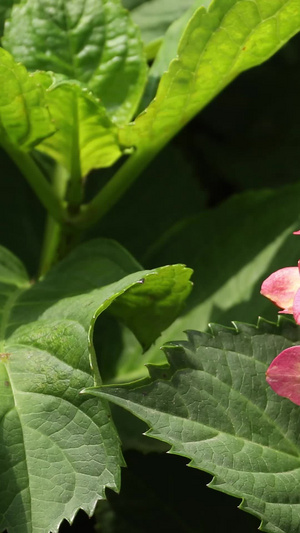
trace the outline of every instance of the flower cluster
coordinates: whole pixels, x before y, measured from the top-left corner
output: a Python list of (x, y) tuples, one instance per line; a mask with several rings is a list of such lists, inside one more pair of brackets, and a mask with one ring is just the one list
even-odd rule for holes
[[(280, 269), (269, 276), (263, 283), (261, 289), (261, 294), (269, 299), (281, 309), (278, 313), (292, 314), (297, 324), (300, 324), (300, 260), (297, 267), (288, 267)], [(293, 346), (282, 351), (272, 362), (267, 371), (266, 377), (267, 381), (274, 391), (279, 395), (288, 398), (293, 402), (300, 406), (300, 346)], [(300, 230), (293, 233), (300, 235)]]

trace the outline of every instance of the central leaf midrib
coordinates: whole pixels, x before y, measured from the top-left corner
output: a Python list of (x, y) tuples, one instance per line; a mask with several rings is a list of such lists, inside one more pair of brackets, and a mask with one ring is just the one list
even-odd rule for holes
[[(297, 450), (298, 454), (294, 455), (286, 451), (273, 448), (266, 444), (254, 442), (245, 437), (238, 436), (234, 434), (221, 430), (217, 429), (197, 420), (193, 420), (189, 418), (185, 418), (177, 415), (170, 414), (159, 409), (155, 409), (148, 406), (142, 406), (142, 410), (146, 412), (145, 416), (140, 415), (140, 418), (146, 422), (150, 430), (149, 436), (152, 430), (156, 435), (159, 434), (163, 435), (162, 431), (153, 427), (151, 420), (147, 417), (147, 411), (151, 412), (155, 414), (160, 413), (161, 415), (175, 419), (182, 420), (193, 425), (196, 425), (212, 431), (216, 434), (211, 437), (202, 439), (198, 441), (187, 441), (183, 444), (190, 442), (202, 442), (215, 439), (220, 435), (224, 435), (235, 440), (237, 440), (272, 451), (277, 454), (281, 454), (299, 461), (299, 470), (300, 468), (300, 463), (299, 450)], [(121, 398), (121, 403), (117, 402), (123, 409), (122, 400), (131, 405), (141, 407), (139, 404), (132, 400), (120, 397), (112, 396), (103, 389), (104, 395), (108, 394), (108, 400), (113, 402), (115, 398)], [(182, 441), (175, 440), (172, 442), (182, 444)], [(167, 440), (168, 444), (172, 444), (171, 440)], [(292, 442), (292, 448), (295, 448)], [(238, 471), (238, 469), (232, 469)], [(274, 473), (273, 471), (268, 473)]]
[[(9, 365), (6, 365), (6, 368), (7, 374), (9, 378), (12, 394), (14, 403), (14, 408), (17, 414), (20, 426), (20, 430), (22, 434), (22, 442), (23, 446), (22, 446), (24, 453), (24, 462), (26, 470), (27, 482), (28, 482), (27, 487), (29, 495), (30, 507), (29, 506), (30, 520), (30, 524), (32, 525), (32, 499), (30, 483), (30, 479), (28, 467), (27, 452), (25, 445), (25, 441), (23, 427), (21, 420), (21, 417), (19, 413), (17, 404), (16, 399), (16, 393), (14, 388), (13, 381), (11, 377), (9, 369)], [(11, 296), (15, 296), (15, 300), (17, 298), (20, 292), (20, 289), (16, 297), (14, 292)], [(32, 526), (31, 528), (32, 531)]]
[(74, 60), (75, 55), (75, 51), (70, 33), (71, 29), (71, 28), (68, 23), (68, 14), (66, 8), (65, 2), (63, 0), (62, 5), (63, 14), (65, 21), (65, 26), (68, 45), (68, 49), (70, 61), (72, 69), (72, 72), (74, 79), (79, 79), (80, 81), (80, 76), (77, 75), (77, 67)]
[[(183, 442), (176, 439), (172, 441), (170, 438), (167, 442), (173, 445), (181, 444), (185, 444), (203, 442), (211, 440), (218, 439), (218, 435), (224, 435), (233, 439), (242, 441), (244, 443), (248, 443), (254, 446), (257, 446), (261, 448), (265, 448), (268, 450), (272, 450), (274, 453), (284, 455), (299, 461), (299, 470), (300, 468), (300, 457), (287, 452), (283, 450), (277, 450), (276, 448), (272, 448), (266, 444), (258, 443), (248, 439), (245, 437), (240, 437), (231, 433), (213, 428), (196, 420), (192, 420), (189, 418), (183, 418), (177, 415), (170, 415), (163, 411), (159, 411), (161, 414), (182, 420), (184, 420), (188, 423), (195, 424), (204, 428), (212, 430), (216, 433), (213, 437), (202, 439), (198, 441), (185, 441)], [(147, 417), (141, 417), (148, 425), (150, 429), (150, 433), (146, 432), (151, 437), (151, 430), (155, 434), (164, 434), (159, 430), (155, 429), (150, 421)], [(148, 407), (143, 408), (157, 414), (157, 409), (152, 409)], [(283, 474), (287, 472), (285, 471), (281, 472), (264, 472), (270, 474)], [(245, 472), (236, 468), (230, 469), (239, 472)], [(133, 401), (129, 400), (125, 400), (129, 403), (136, 405)], [(110, 395), (108, 400), (112, 401)], [(288, 472), (295, 471), (293, 470), (289, 470)]]
[[(201, 372), (222, 386), (226, 387), (230, 391), (244, 402), (251, 405), (251, 408), (259, 413), (263, 418), (267, 420), (270, 425), (275, 428), (275, 429), (289, 445), (291, 449), (295, 450), (295, 455), (293, 455), (268, 445), (255, 442), (250, 440), (246, 437), (241, 437), (233, 433), (223, 431), (204, 424), (200, 421), (189, 418), (180, 417), (177, 415), (173, 415), (164, 411), (160, 411), (163, 413), (170, 416), (174, 416), (202, 425), (219, 433), (220, 432), (235, 438), (244, 440), (255, 445), (266, 447), (274, 451), (274, 452), (285, 453), (300, 460), (300, 451), (298, 446), (294, 442), (287, 438), (282, 428), (276, 424), (272, 418), (266, 413), (267, 404), (264, 409), (263, 409), (244, 394), (225, 381), (222, 380), (207, 370), (195, 369), (180, 369), (175, 373), (181, 373), (185, 371)], [(189, 408), (179, 392), (182, 401), (189, 415)], [(171, 388), (177, 390), (171, 380), (169, 384)], [(243, 357), (249, 357), (237, 352), (231, 352)], [(216, 348), (223, 352), (230, 352), (230, 350), (225, 350), (222, 348)], [(256, 358), (255, 361), (265, 366), (263, 362)], [(208, 393), (213, 399), (215, 399), (213, 395)], [(173, 380), (175, 374), (172, 377)]]

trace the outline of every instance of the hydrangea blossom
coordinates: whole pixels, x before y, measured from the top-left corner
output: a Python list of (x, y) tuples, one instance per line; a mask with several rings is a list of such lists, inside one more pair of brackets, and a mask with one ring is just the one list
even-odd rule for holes
[[(281, 309), (280, 313), (289, 314), (293, 314), (296, 323), (300, 325), (300, 260), (297, 267), (288, 267), (280, 269), (269, 276), (263, 283), (261, 289), (261, 294), (269, 299)], [(293, 346), (282, 351), (273, 361), (267, 370), (266, 377), (267, 381), (273, 390), (279, 395), (288, 398), (297, 405), (300, 405), (300, 346)], [(299, 230), (293, 234), (300, 234)]]
[(298, 263), (298, 267), (288, 267), (280, 269), (269, 276), (263, 283), (261, 289), (261, 294), (269, 299), (281, 309), (280, 313), (293, 314), (296, 323), (300, 324), (300, 261)]
[(267, 370), (266, 377), (267, 381), (273, 390), (279, 395), (290, 399), (295, 404), (300, 405), (300, 346), (293, 346), (282, 351), (273, 361)]

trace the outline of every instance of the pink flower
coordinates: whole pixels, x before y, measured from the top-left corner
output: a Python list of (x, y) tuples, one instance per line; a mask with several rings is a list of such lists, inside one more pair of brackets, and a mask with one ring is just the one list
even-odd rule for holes
[[(261, 289), (261, 294), (269, 299), (281, 309), (280, 313), (293, 314), (296, 323), (300, 325), (300, 260), (297, 267), (288, 267), (280, 269), (269, 276), (263, 283)], [(266, 380), (273, 390), (279, 395), (288, 398), (297, 405), (300, 405), (300, 345), (284, 349), (273, 361), (269, 367), (266, 374)], [(293, 233), (300, 236), (300, 230)]]
[(267, 370), (266, 377), (267, 381), (273, 390), (279, 395), (288, 398), (295, 404), (300, 405), (300, 345), (284, 349), (273, 361)]
[[(300, 259), (298, 262), (298, 267), (288, 267), (280, 269), (269, 276), (263, 283), (261, 287), (261, 294), (269, 299), (282, 310), (280, 313), (293, 314), (295, 320), (297, 324), (300, 324)], [(293, 232), (296, 235), (300, 235), (300, 230)]]
[(270, 275), (263, 283), (261, 287), (261, 294), (269, 299), (280, 308), (282, 309), (281, 313), (289, 314), (293, 314), (295, 319), (296, 323), (300, 324), (300, 261), (298, 263), (298, 267), (287, 267), (279, 270)]

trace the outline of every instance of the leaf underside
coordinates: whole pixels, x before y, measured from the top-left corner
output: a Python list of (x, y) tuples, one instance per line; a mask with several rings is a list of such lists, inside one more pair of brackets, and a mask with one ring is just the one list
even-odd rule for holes
[(300, 533), (300, 431), (299, 408), (286, 399), (278, 397), (266, 383), (265, 373), (269, 364), (280, 351), (300, 341), (300, 328), (287, 319), (281, 319), (277, 325), (260, 320), (258, 327), (237, 323), (234, 329), (211, 325), (212, 335), (193, 331), (188, 332), (188, 341), (172, 342), (163, 347), (170, 366), (149, 367), (151, 383), (146, 385), (136, 383), (121, 387), (101, 387), (93, 392), (126, 409), (147, 423), (150, 428), (147, 435), (165, 442), (171, 446), (170, 452), (190, 458), (190, 466), (204, 470), (214, 475), (210, 487), (243, 499), (240, 508), (261, 518), (261, 530), (271, 533)]

